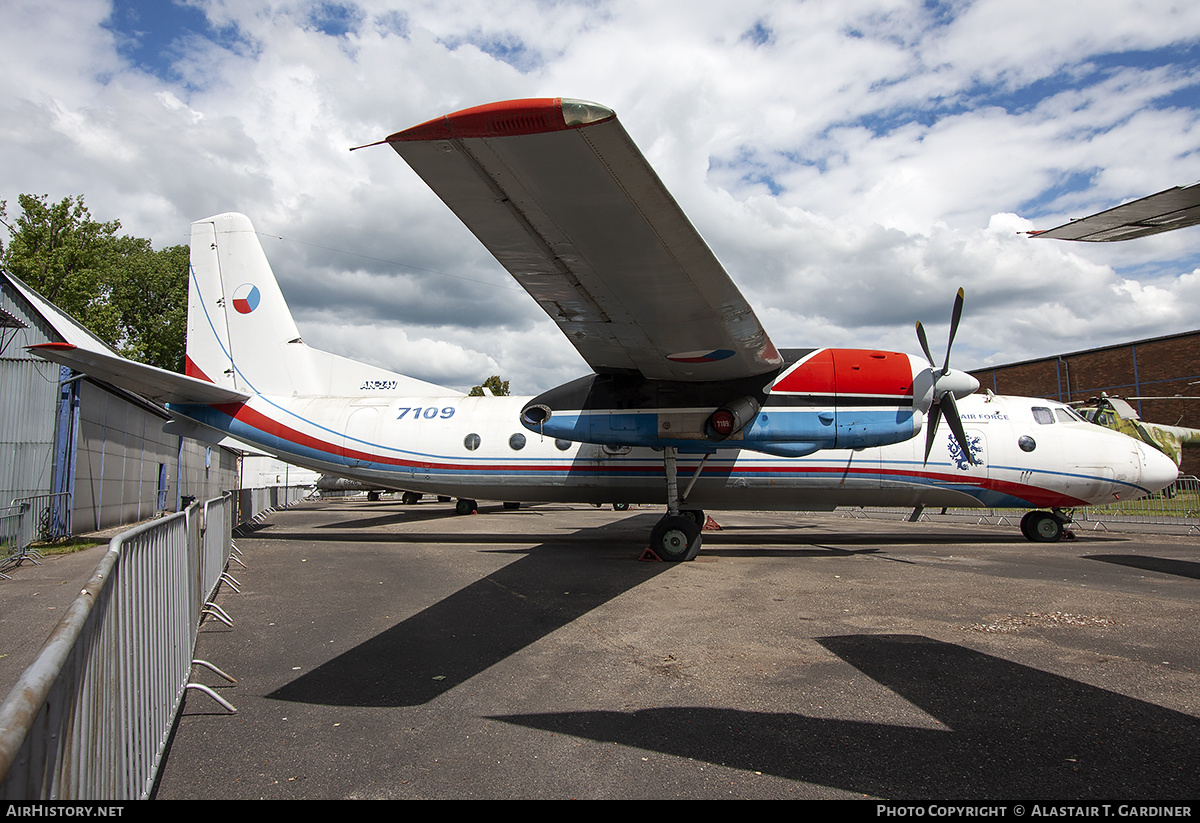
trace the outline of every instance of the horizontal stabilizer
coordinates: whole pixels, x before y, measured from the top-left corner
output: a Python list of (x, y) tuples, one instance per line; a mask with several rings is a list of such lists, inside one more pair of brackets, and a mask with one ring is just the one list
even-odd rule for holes
[(250, 398), (248, 394), (152, 366), (135, 362), (115, 355), (66, 343), (49, 343), (27, 347), (28, 351), (47, 360), (64, 365), (95, 378), (135, 393), (158, 403), (179, 403), (210, 404), (242, 402)]

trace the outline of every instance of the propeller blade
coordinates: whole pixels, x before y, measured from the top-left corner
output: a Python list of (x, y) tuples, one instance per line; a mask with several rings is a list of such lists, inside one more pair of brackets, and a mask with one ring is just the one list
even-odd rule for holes
[(925, 464), (927, 464), (936, 435), (936, 432), (941, 414), (940, 404), (934, 403), (930, 408), (926, 431)]
[(942, 371), (944, 375), (949, 369), (950, 352), (955, 338), (961, 317), (965, 298), (964, 289), (959, 287), (953, 306), (951, 322), (945, 361)]
[(935, 362), (931, 354), (923, 327), (920, 321), (916, 321), (916, 330), (919, 341), (923, 351), (932, 369), (935, 366)]
[(953, 393), (947, 393), (940, 401), (946, 404), (945, 417), (963, 453), (969, 464), (976, 466), (976, 462), (971, 453), (966, 435), (961, 420)]

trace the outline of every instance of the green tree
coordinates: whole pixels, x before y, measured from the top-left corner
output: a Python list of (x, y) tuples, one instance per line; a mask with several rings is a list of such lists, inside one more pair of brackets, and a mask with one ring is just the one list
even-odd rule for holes
[(485, 379), (481, 385), (473, 387), (469, 392), (469, 396), (484, 396), (483, 387), (488, 388), (494, 396), (509, 396), (509, 381), (503, 380), (496, 374)]
[(19, 195), (21, 213), (10, 225), (4, 201), (0, 201), (0, 221), (11, 235), (7, 245), (0, 241), (0, 264), (127, 357), (174, 371), (183, 371), (185, 341), (188, 250), (186, 246), (175, 246), (156, 252), (148, 240), (119, 234), (120, 221), (97, 222), (93, 220), (80, 195), (49, 204), (47, 196)]
[(188, 286), (189, 247), (185, 245), (176, 245), (155, 252), (147, 241), (139, 240), (145, 247), (126, 256), (121, 278), (117, 279), (112, 292), (112, 301), (119, 317), (121, 336), (118, 347), (124, 356), (166, 369), (183, 373), (185, 364)]

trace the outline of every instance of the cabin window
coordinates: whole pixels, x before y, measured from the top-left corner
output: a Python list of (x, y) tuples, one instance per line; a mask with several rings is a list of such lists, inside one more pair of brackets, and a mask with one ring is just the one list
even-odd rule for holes
[(1036, 441), (1031, 437), (1027, 435), (1024, 435), (1019, 438), (1018, 443), (1020, 449), (1026, 452), (1032, 452), (1036, 447)]
[(514, 433), (509, 440), (509, 447), (514, 450), (522, 450), (526, 444), (526, 437), (520, 433)]
[(481, 439), (479, 435), (475, 433), (469, 433), (464, 439), (464, 446), (469, 451), (473, 451), (479, 448), (481, 443)]
[(1035, 421), (1039, 424), (1054, 424), (1054, 416), (1049, 408), (1039, 407), (1033, 407), (1032, 411)]
[(572, 441), (567, 440), (559, 438), (555, 440), (555, 445), (559, 450), (564, 451), (568, 450), (572, 446)]

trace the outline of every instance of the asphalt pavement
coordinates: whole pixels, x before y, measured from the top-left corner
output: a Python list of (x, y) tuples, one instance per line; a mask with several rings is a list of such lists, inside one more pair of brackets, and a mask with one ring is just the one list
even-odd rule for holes
[[(1200, 592), (1200, 539), (1092, 531), (1055, 545), (1027, 543), (1015, 528), (779, 513), (716, 512), (699, 561), (681, 564), (640, 561), (641, 546), (659, 513), (649, 507), (621, 513), (584, 507), (482, 505), (479, 515), (454, 516), (451, 503), (313, 502), (277, 514), (237, 542), (248, 568), (232, 570), (242, 591), (222, 588), (218, 601), (235, 625), (207, 621), (196, 654), (238, 678), (233, 686), (197, 666), (194, 676), (238, 707), (232, 716), (200, 691), (189, 691), (154, 793), (158, 799), (271, 798), (884, 798), (894, 800), (1189, 800), (1200, 796), (1200, 642), (1194, 629)], [(46, 576), (45, 590), (75, 585), (65, 573)]]

